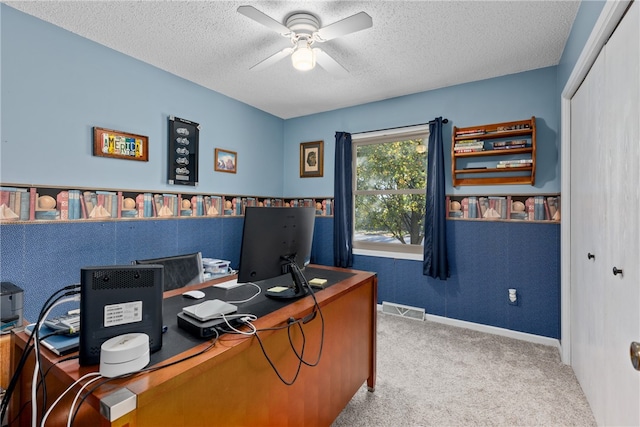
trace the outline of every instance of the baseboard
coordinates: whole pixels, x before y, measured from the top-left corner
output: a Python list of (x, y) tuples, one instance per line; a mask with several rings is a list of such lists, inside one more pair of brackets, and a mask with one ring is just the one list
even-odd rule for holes
[[(506, 337), (539, 344), (555, 347), (560, 351), (561, 350), (560, 341), (556, 339), (512, 330), (455, 319), (429, 314), (425, 314), (425, 321), (428, 321), (445, 324), (451, 326), (464, 328)], [(382, 305), (378, 304), (377, 308), (379, 312), (382, 312)]]

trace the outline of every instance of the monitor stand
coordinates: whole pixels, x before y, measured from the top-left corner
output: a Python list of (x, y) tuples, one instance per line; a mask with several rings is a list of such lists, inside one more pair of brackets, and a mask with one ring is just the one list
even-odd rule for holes
[(288, 289), (280, 291), (271, 291), (267, 290), (265, 293), (266, 296), (271, 298), (283, 300), (300, 298), (310, 294), (304, 284), (306, 281), (300, 269), (294, 261), (288, 265), (293, 282), (294, 287), (289, 287)]

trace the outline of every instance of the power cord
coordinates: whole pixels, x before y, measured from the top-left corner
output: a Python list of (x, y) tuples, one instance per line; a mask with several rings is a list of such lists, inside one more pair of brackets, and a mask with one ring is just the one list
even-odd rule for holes
[[(27, 359), (33, 347), (30, 342), (36, 338), (35, 333), (32, 333), (27, 340), (22, 354), (7, 388), (4, 396), (0, 405), (0, 420), (5, 419), (6, 412), (10, 401), (18, 382)], [(80, 284), (73, 284), (62, 288), (52, 294), (44, 304), (40, 312), (36, 323), (40, 323), (49, 307), (52, 300), (63, 297), (73, 295), (79, 290)], [(57, 295), (61, 293), (65, 293), (62, 295)]]
[(227, 301), (228, 303), (233, 304), (239, 304), (248, 302), (252, 300), (261, 294), (262, 290), (261, 287), (256, 284), (252, 282), (247, 282), (246, 285), (251, 285), (257, 288), (257, 292), (252, 296), (248, 298), (243, 300), (233, 301)]
[[(267, 361), (272, 368), (274, 372), (283, 383), (289, 386), (295, 383), (301, 370), (303, 364), (310, 367), (314, 367), (318, 365), (321, 359), (323, 349), (324, 341), (325, 324), (323, 315), (314, 291), (308, 282), (302, 271), (294, 260), (290, 259), (290, 268), (295, 269), (297, 274), (302, 278), (303, 285), (307, 287), (314, 301), (314, 310), (311, 314), (300, 319), (296, 319), (292, 317), (287, 320), (287, 325), (279, 328), (271, 328), (256, 330), (253, 332)], [(298, 365), (295, 374), (291, 380), (286, 380), (277, 368), (269, 356), (260, 337), (258, 332), (270, 330), (280, 330), (286, 327), (290, 346), (298, 361)], [(309, 323), (316, 318), (316, 313), (319, 313), (321, 321), (321, 336), (317, 359), (313, 362), (307, 362), (304, 358), (306, 343), (306, 337), (302, 325)], [(299, 328), (302, 338), (302, 343), (300, 353), (295, 347), (291, 333), (291, 327), (295, 325)]]
[[(34, 342), (35, 352), (35, 362), (32, 381), (32, 389), (31, 393), (32, 405), (32, 427), (37, 427), (37, 394), (38, 374), (41, 373), (40, 366), (40, 329), (44, 321), (48, 316), (52, 309), (58, 305), (68, 302), (76, 301), (80, 300), (80, 291), (74, 291), (64, 294), (72, 294), (69, 296), (63, 296), (54, 302), (39, 319), (34, 326), (32, 333), (36, 337)], [(45, 399), (46, 397), (46, 386), (43, 381), (43, 389), (45, 393)], [(43, 398), (43, 407), (45, 404)]]
[(101, 378), (102, 381), (90, 388), (80, 400), (77, 407), (72, 412), (70, 409), (70, 421), (68, 422), (68, 426), (72, 426), (79, 411), (80, 407), (87, 397), (93, 393), (98, 388), (104, 384), (111, 381), (124, 378), (133, 377), (137, 375), (155, 371), (169, 367), (180, 363), (203, 354), (207, 352), (214, 347), (219, 337), (216, 330), (216, 336), (211, 341), (209, 345), (203, 349), (197, 352), (175, 361), (170, 362), (163, 365), (156, 365), (142, 369), (138, 371), (110, 378)]
[[(84, 384), (76, 396), (76, 399), (73, 401), (70, 413), (71, 414), (74, 405), (77, 399), (77, 397), (85, 387), (94, 381), (103, 377), (99, 372), (90, 372), (81, 377), (70, 385), (52, 404), (49, 408), (44, 415), (40, 425), (41, 427), (45, 427), (45, 424), (47, 419), (55, 407), (69, 391), (86, 379), (92, 377), (96, 377)], [(69, 425), (71, 418), (69, 417), (68, 425)], [(32, 405), (33, 408), (37, 405)]]

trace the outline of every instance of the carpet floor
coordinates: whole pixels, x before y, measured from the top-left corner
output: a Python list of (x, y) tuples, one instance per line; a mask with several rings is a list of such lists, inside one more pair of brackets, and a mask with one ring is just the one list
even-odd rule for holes
[(562, 363), (557, 348), (434, 322), (409, 319), (378, 312), (377, 382), (375, 392), (368, 392), (365, 383), (333, 423), (332, 427), (383, 426), (595, 426), (596, 422), (571, 367)]

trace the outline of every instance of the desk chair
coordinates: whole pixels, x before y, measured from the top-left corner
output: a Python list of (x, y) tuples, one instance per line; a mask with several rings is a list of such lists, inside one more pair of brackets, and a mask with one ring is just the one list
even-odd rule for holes
[(204, 281), (204, 272), (201, 252), (196, 253), (142, 260), (135, 260), (133, 264), (159, 264), (164, 266), (163, 281), (164, 279), (164, 291), (172, 290), (196, 283), (200, 283)]

